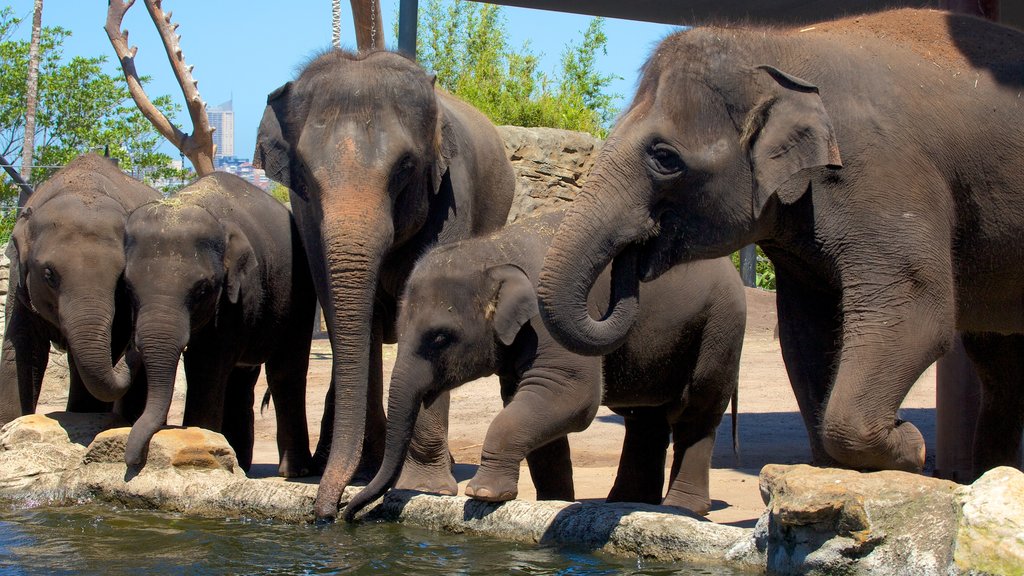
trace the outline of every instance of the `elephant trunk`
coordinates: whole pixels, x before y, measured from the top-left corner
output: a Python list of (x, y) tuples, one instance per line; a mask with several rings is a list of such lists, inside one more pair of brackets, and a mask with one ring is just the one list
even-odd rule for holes
[[(655, 226), (646, 212), (623, 200), (609, 202), (602, 199), (607, 187), (597, 184), (607, 179), (611, 166), (593, 175), (581, 195), (573, 204), (560, 226), (545, 257), (537, 291), (542, 319), (554, 338), (572, 352), (587, 355), (605, 355), (620, 346), (635, 320), (638, 308), (638, 286), (637, 263), (639, 248), (635, 242), (649, 235)], [(612, 261), (612, 286), (608, 309), (601, 320), (594, 320), (588, 309), (588, 297), (597, 278)], [(600, 220), (587, 215), (605, 215)]]
[(393, 238), (393, 227), (390, 216), (374, 218), (361, 213), (356, 218), (324, 216), (322, 237), (324, 256), (328, 272), (328, 299), (324, 310), (331, 318), (329, 324), (333, 358), (333, 374), (335, 397), (333, 433), (328, 461), (320, 483), (314, 510), (318, 520), (335, 518), (342, 492), (355, 475), (362, 456), (368, 401), (369, 363), (374, 306), (380, 266)]
[[(389, 391), (387, 428), (385, 452), (381, 468), (367, 486), (351, 499), (344, 511), (344, 520), (351, 521), (359, 511), (381, 496), (394, 486), (400, 475), (410, 446), (420, 407), (425, 396), (425, 388), (416, 386), (407, 386), (402, 383), (410, 381), (407, 370), (401, 370), (401, 363), (396, 366), (396, 371)], [(416, 373), (423, 374), (432, 374), (431, 368), (426, 366)]]
[(145, 462), (150, 441), (157, 431), (165, 426), (173, 395), (176, 373), (181, 354), (188, 342), (189, 332), (189, 320), (187, 315), (175, 308), (153, 305), (140, 308), (136, 332), (136, 342), (146, 368), (148, 380), (148, 390), (144, 412), (132, 427), (126, 444), (125, 459), (127, 466), (137, 468)]
[(130, 371), (123, 357), (115, 366), (113, 362), (112, 341), (112, 326), (114, 315), (114, 299), (89, 296), (69, 296), (60, 303), (61, 316), (60, 320), (66, 332), (69, 348), (77, 369), (87, 390), (97, 399), (104, 402), (114, 402), (126, 393), (131, 383)]

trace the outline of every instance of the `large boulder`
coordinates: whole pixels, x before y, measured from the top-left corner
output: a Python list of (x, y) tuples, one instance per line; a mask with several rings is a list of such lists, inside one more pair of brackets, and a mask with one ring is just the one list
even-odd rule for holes
[(869, 473), (798, 465), (794, 466), (768, 465), (761, 470), (760, 488), (768, 508), (754, 535), (764, 549), (768, 571), (783, 574), (826, 574), (849, 573), (938, 575), (986, 573), (1001, 574), (1024, 574), (1024, 473), (1010, 468), (994, 469), (970, 486), (909, 473), (893, 471)]
[(514, 126), (499, 126), (498, 128), (517, 177), (515, 197), (507, 221), (513, 222), (525, 215), (563, 208), (576, 197), (593, 163), (595, 152), (600, 149), (602, 141), (587, 133), (550, 128), (526, 128)]

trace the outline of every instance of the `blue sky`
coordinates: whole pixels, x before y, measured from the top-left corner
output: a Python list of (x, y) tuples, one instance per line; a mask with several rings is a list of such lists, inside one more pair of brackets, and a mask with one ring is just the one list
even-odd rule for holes
[[(202, 97), (212, 106), (233, 99), (235, 115), (235, 155), (250, 158), (268, 92), (292, 78), (310, 55), (331, 45), (331, 1), (293, 0), (289, 2), (262, 0), (187, 0), (164, 0), (164, 9), (173, 12), (187, 63), (192, 64)], [(560, 55), (569, 40), (579, 41), (591, 18), (585, 16), (509, 7), (502, 8), (513, 47), (529, 41), (531, 51), (542, 56), (541, 68), (550, 73), (557, 69)], [(599, 57), (598, 66), (603, 73), (622, 76), (609, 90), (622, 96), (618, 106), (622, 106), (634, 91), (638, 70), (657, 41), (677, 28), (665, 25), (608, 19), (604, 28), (608, 39), (607, 55)], [(45, 0), (43, 26), (61, 26), (73, 32), (64, 47), (66, 55), (108, 56), (109, 71), (118, 73), (112, 48), (103, 29), (108, 2), (101, 0)], [(136, 63), (140, 74), (153, 77), (147, 89), (151, 96), (169, 94), (181, 103), (181, 94), (171, 74), (163, 48), (141, 0), (126, 15), (123, 27), (130, 31), (130, 43), (139, 47)], [(398, 0), (382, 0), (383, 28), (390, 46), (398, 44), (391, 32), (398, 13)], [(18, 36), (28, 38), (33, 0), (7, 0), (17, 16), (26, 18)], [(352, 49), (356, 43), (348, 2), (343, 2), (342, 45)], [(184, 115), (177, 120), (184, 131), (191, 132), (191, 123)], [(168, 144), (166, 150), (169, 154), (174, 149)]]

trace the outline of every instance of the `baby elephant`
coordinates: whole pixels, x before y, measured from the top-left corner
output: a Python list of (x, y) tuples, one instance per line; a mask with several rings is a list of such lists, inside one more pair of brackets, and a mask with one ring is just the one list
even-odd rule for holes
[(149, 203), (134, 210), (125, 224), (126, 283), (133, 302), (135, 321), (135, 341), (148, 375), (148, 395), (144, 413), (132, 427), (126, 447), (126, 461), (130, 467), (143, 464), (150, 439), (166, 423), (179, 359), (183, 352), (187, 389), (183, 424), (222, 432), (236, 453), (240, 466), (247, 471), (252, 461), (254, 385), (265, 362), (270, 392), (275, 404), (281, 476), (307, 475), (310, 458), (305, 410), (305, 390), (314, 315), (315, 297), (305, 255), (288, 209), (260, 189), (229, 173), (216, 173), (197, 180), (170, 199)]
[[(745, 322), (745, 296), (737, 273), (728, 259), (697, 262), (677, 268), (640, 288), (639, 320), (622, 346), (602, 359), (571, 354), (552, 339), (539, 318), (535, 286), (544, 255), (563, 215), (561, 211), (513, 225), (485, 238), (467, 240), (433, 249), (417, 263), (406, 287), (399, 319), (398, 353), (389, 392), (386, 455), (381, 471), (346, 508), (346, 519), (394, 485), (408, 453), (434, 452), (435, 466), (412, 466), (416, 474), (450, 475), (445, 444), (446, 422), (425, 426), (416, 419), (421, 406), (465, 382), (497, 373), (505, 406), (491, 424), (484, 441), (479, 469), (466, 488), (467, 495), (480, 500), (502, 501), (516, 498), (521, 460), (526, 459), (540, 499), (574, 499), (567, 434), (587, 428), (602, 403), (625, 417), (626, 432), (617, 478), (607, 500), (661, 503), (706, 513), (709, 509), (708, 473), (717, 425), (736, 390)], [(593, 314), (609, 301), (610, 282), (607, 272), (589, 295)], [(669, 492), (662, 498), (666, 452), (671, 437), (675, 445)], [(402, 477), (402, 486), (444, 485), (447, 479), (409, 478), (408, 470)]]

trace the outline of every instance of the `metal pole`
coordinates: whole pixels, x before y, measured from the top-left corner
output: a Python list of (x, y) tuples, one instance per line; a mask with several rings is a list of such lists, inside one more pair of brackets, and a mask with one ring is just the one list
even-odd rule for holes
[(756, 287), (756, 246), (752, 244), (742, 248), (739, 253), (740, 265), (740, 273), (743, 284), (748, 287)]
[(399, 14), (399, 38), (398, 45), (399, 51), (415, 60), (416, 56), (418, 9), (418, 0), (401, 0)]

